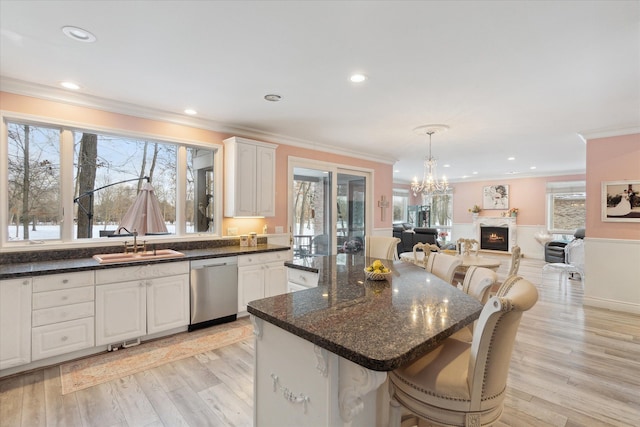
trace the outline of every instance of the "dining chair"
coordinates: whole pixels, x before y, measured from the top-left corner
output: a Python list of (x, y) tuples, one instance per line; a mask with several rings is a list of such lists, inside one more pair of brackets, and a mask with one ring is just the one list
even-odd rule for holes
[(539, 298), (536, 287), (530, 282), (518, 276), (508, 278), (495, 296), (484, 305), (470, 343), (449, 337), (427, 354), (389, 373), (388, 377), (390, 401), (389, 427), (398, 427), (404, 422), (423, 420), (436, 426), (480, 426), (491, 425), (499, 420), (503, 411), (509, 367), (518, 327), (523, 313), (531, 308)]
[(464, 255), (473, 255), (477, 256), (479, 251), (480, 246), (478, 241), (474, 239), (461, 238), (457, 240), (458, 248), (458, 252)]
[[(440, 252), (440, 247), (434, 244), (424, 243), (418, 243), (413, 246), (413, 250), (414, 264), (421, 266), (424, 268), (431, 253), (434, 252)], [(419, 260), (418, 251), (423, 251), (423, 256), (421, 260)]]
[(447, 282), (453, 284), (453, 279), (456, 269), (462, 264), (462, 260), (455, 256), (439, 252), (435, 252), (430, 254), (425, 265), (425, 270), (437, 276)]
[(382, 259), (397, 260), (398, 256), (396, 248), (401, 239), (395, 237), (381, 236), (365, 236), (365, 253), (367, 257)]

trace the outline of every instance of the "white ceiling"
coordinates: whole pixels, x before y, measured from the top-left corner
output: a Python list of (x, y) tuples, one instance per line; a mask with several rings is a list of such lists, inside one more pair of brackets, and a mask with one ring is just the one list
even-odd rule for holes
[[(413, 132), (414, 127), (438, 122), (450, 126), (448, 133), (433, 135), (433, 151), (449, 180), (585, 173), (586, 146), (577, 133), (612, 134), (640, 129), (640, 1), (388, 1), (0, 1), (0, 89), (15, 92), (38, 91), (88, 105), (98, 100), (106, 108), (143, 107), (180, 121), (285, 143), (305, 143), (397, 161), (395, 181), (408, 181), (421, 173), (428, 139)], [(95, 44), (72, 41), (60, 31), (67, 24), (89, 30), (98, 37)], [(81, 97), (51, 90), (64, 80), (74, 80), (82, 86)], [(352, 84), (348, 78), (355, 71), (370, 76), (363, 84)], [(187, 106), (198, 110), (197, 120), (181, 115)], [(283, 96), (276, 104), (262, 98), (271, 92)]]

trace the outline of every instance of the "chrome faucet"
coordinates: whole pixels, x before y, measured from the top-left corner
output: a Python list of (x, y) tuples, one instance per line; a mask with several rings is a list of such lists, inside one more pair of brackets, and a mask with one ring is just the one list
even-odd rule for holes
[(132, 234), (133, 234), (134, 241), (133, 245), (134, 251), (134, 253), (137, 253), (138, 248), (137, 243), (137, 239), (138, 233), (136, 229), (134, 229)]

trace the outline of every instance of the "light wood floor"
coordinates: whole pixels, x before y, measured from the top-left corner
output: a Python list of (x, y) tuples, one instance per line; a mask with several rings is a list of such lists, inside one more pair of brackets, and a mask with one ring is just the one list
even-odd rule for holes
[[(505, 412), (497, 426), (640, 426), (640, 317), (582, 306), (582, 288), (579, 281), (571, 281), (566, 289), (558, 286), (558, 275), (548, 274), (542, 283), (540, 261), (524, 259), (519, 273), (537, 285), (540, 295), (538, 303), (523, 316), (511, 364)], [(252, 381), (253, 345), (251, 339), (227, 347), (175, 362), (67, 395), (62, 396), (58, 367), (51, 367), (0, 380), (0, 426), (252, 426)], [(506, 266), (499, 270), (499, 275), (504, 276)]]

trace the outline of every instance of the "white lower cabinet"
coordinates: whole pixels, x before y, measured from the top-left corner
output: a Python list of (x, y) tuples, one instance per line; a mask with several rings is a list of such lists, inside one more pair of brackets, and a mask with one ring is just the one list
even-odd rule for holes
[(319, 278), (319, 274), (315, 272), (308, 271), (290, 267), (288, 267), (287, 270), (288, 288), (288, 292), (292, 292), (300, 290), (309, 289), (307, 288), (317, 287)]
[(287, 259), (287, 251), (271, 252), (250, 255), (238, 256), (238, 310), (239, 314), (246, 314), (247, 306), (249, 302), (254, 300), (272, 296), (282, 294), (287, 292), (287, 279), (286, 270), (284, 263)]
[(18, 279), (0, 280), (0, 370), (29, 363), (31, 359), (31, 310), (32, 278), (20, 278)]
[(32, 316), (32, 361), (38, 360), (92, 347), (95, 345), (94, 316), (94, 273), (90, 271), (41, 276), (33, 277)]
[(181, 262), (144, 266), (120, 268), (109, 270), (100, 270), (96, 272), (96, 345), (114, 344), (183, 326), (189, 325), (189, 262)]

